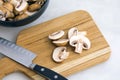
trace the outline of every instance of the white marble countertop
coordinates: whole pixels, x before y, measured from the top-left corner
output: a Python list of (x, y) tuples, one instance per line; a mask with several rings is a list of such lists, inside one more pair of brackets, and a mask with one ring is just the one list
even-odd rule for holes
[[(120, 0), (50, 0), (50, 2), (49, 6), (43, 15), (38, 19), (32, 23), (28, 25), (22, 26), (24, 27), (10, 28), (0, 26), (0, 36), (12, 41), (15, 42), (18, 32), (21, 31), (21, 30), (33, 25), (47, 21), (65, 14), (69, 13), (73, 11), (80, 10), (85, 10), (89, 12), (98, 26), (101, 31), (106, 39), (110, 45), (112, 50), (112, 52), (111, 56), (109, 60), (105, 62), (88, 69), (77, 73), (72, 75), (68, 77), (66, 77), (70, 80), (120, 80), (120, 62), (119, 64), (120, 57), (119, 48), (120, 41), (119, 43), (120, 38), (119, 33), (120, 35)], [(17, 79), (10, 79), (13, 80), (19, 80)], [(28, 80), (27, 78), (26, 80)]]

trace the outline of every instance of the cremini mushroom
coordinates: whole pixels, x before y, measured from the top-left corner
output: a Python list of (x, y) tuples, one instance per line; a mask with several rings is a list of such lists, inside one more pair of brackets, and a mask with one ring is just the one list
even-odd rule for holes
[(58, 47), (54, 49), (52, 57), (55, 62), (61, 62), (66, 59), (69, 55), (69, 52), (66, 51), (66, 47)]
[(15, 20), (19, 20), (27, 18), (29, 16), (25, 13), (24, 13), (22, 14), (21, 14), (17, 16), (16, 16)]
[(57, 46), (63, 46), (67, 45), (67, 44), (69, 40), (67, 39), (60, 39), (56, 41), (53, 41), (53, 43)]
[(59, 30), (59, 31), (53, 33), (48, 36), (50, 38), (48, 39), (55, 40), (60, 39), (62, 36), (63, 38), (64, 32), (63, 30)]
[(4, 4), (3, 2), (3, 7), (11, 12), (13, 12), (14, 7), (13, 6), (11, 3), (7, 2), (5, 2)]
[(9, 18), (14, 17), (14, 14), (10, 11), (2, 6), (0, 6), (0, 9), (4, 15), (5, 18)]
[(32, 12), (36, 11), (41, 8), (41, 5), (37, 3), (33, 3), (35, 4), (31, 4), (28, 8), (28, 11), (31, 12)]

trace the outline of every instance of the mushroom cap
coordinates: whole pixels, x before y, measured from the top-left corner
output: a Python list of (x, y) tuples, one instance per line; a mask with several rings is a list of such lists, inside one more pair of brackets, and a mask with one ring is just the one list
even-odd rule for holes
[(67, 45), (67, 44), (69, 40), (67, 39), (60, 39), (56, 41), (53, 41), (53, 43), (57, 46), (63, 46)]
[(52, 57), (55, 62), (61, 62), (69, 56), (69, 52), (66, 52), (66, 47), (58, 47), (54, 49)]
[(78, 28), (75, 27), (71, 28), (68, 32), (68, 38), (69, 40), (72, 36), (76, 36), (78, 33)]
[(59, 30), (59, 31), (53, 33), (48, 36), (50, 38), (48, 39), (55, 40), (60, 39), (62, 36), (63, 38), (63, 36), (65, 32), (63, 30)]

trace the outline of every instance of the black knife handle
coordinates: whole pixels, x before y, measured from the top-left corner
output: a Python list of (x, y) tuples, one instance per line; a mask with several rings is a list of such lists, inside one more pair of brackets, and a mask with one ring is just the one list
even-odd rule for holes
[(43, 76), (46, 77), (51, 80), (69, 80), (67, 79), (61, 75), (55, 72), (54, 71), (44, 67), (40, 66), (36, 64), (33, 68), (34, 71)]

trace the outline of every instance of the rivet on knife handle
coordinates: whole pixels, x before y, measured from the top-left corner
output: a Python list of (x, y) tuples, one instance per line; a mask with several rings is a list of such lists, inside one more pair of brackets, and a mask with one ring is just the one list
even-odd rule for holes
[(0, 37), (0, 53), (19, 63), (25, 66), (26, 67), (30, 68), (36, 72), (37, 73), (44, 76), (45, 77), (46, 77), (50, 80), (69, 80), (67, 79), (61, 75), (45, 67), (37, 65), (37, 64), (32, 63), (33, 60), (35, 59), (36, 55), (32, 52), (24, 48), (19, 46), (14, 43), (12, 43), (12, 42)]

